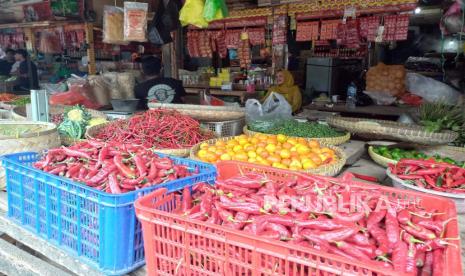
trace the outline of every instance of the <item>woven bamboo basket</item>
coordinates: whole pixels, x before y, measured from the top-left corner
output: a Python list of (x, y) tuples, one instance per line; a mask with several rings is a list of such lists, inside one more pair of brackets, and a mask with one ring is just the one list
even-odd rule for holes
[(151, 103), (150, 103), (148, 105), (150, 109), (169, 109), (176, 110), (182, 114), (189, 116), (200, 121), (222, 121), (237, 120), (245, 117), (245, 110), (244, 108), (224, 106), (212, 106), (200, 105), (178, 104)]
[[(15, 107), (12, 111), (12, 118), (17, 121), (27, 121), (26, 108), (25, 106), (20, 106), (22, 107)], [(86, 139), (77, 139), (62, 135), (60, 135), (60, 137), (62, 145), (68, 146), (78, 142), (82, 142)], [(58, 114), (63, 114), (68, 106), (60, 105), (54, 105), (49, 107), (49, 112), (51, 115)], [(107, 119), (107, 117), (105, 113), (95, 110), (91, 109), (87, 109), (87, 110), (92, 117), (93, 118), (102, 118)]]
[[(0, 120), (0, 125), (27, 125), (33, 127), (37, 127), (37, 130), (23, 135), (7, 137), (0, 137), (0, 156), (2, 155), (23, 152), (27, 152), (31, 151), (36, 152), (44, 151), (43, 150), (60, 146), (60, 140), (57, 129), (55, 124), (50, 123), (36, 122), (1, 121)], [(5, 177), (3, 168), (0, 165), (0, 189), (3, 189), (5, 184)]]
[(435, 133), (428, 132), (422, 127), (417, 125), (397, 123), (397, 122), (382, 120), (377, 120), (354, 118), (334, 116), (335, 117), (328, 117), (326, 121), (330, 125), (336, 128), (345, 130), (365, 138), (372, 139), (384, 139), (409, 142), (426, 145), (440, 145), (447, 144), (454, 141), (458, 137), (457, 133), (450, 131), (446, 131)]
[[(350, 133), (346, 131), (346, 134), (342, 136), (336, 137), (319, 138), (315, 138), (303, 137), (307, 140), (315, 140), (321, 143), (323, 143), (327, 145), (339, 145), (345, 143), (350, 140)], [(268, 134), (249, 130), (247, 126), (244, 126), (243, 130), (244, 134), (248, 135), (249, 136), (253, 136), (257, 134), (274, 135), (272, 134)]]
[[(437, 155), (448, 157), (460, 161), (465, 161), (465, 148), (460, 147), (446, 146), (436, 146), (434, 147), (420, 147), (415, 150), (420, 151), (428, 155), (432, 155), (439, 154)], [(374, 152), (373, 146), (368, 147), (368, 153), (374, 162), (384, 167), (388, 167), (388, 163), (397, 164), (397, 160), (387, 158)]]
[[(333, 149), (336, 153), (338, 160), (336, 163), (332, 164), (324, 165), (314, 169), (303, 171), (307, 173), (322, 175), (327, 176), (336, 176), (341, 171), (344, 166), (346, 162), (346, 156), (344, 152), (340, 148), (327, 144), (321, 143), (321, 145)], [(223, 137), (221, 138), (213, 139), (205, 141), (196, 145), (191, 149), (190, 154), (190, 159), (201, 161), (197, 156), (197, 154), (200, 149), (200, 145), (203, 143), (207, 143), (211, 145), (215, 144), (218, 140), (227, 141), (234, 139), (234, 137)]]
[[(189, 154), (191, 150), (190, 146), (189, 148), (173, 149), (154, 149), (154, 151), (166, 154), (182, 157), (187, 157)], [(99, 131), (106, 126), (111, 122), (103, 124), (102, 124), (91, 127), (86, 130), (85, 138), (89, 139), (95, 139), (96, 136)], [(217, 137), (219, 136), (215, 133), (209, 130), (203, 129), (200, 130), (204, 133), (211, 133), (213, 137)]]

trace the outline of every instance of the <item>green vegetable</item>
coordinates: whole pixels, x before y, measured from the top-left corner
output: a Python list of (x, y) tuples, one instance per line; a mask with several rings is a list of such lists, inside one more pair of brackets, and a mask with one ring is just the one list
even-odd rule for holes
[(421, 105), (419, 109), (420, 117), (420, 121), (423, 126), (425, 126), (426, 130), (430, 132), (439, 132), (443, 130), (450, 130), (459, 133), (459, 137), (454, 143), (455, 145), (460, 146), (465, 146), (465, 110), (463, 106), (454, 106), (439, 102), (435, 103), (425, 103)]
[(58, 130), (61, 135), (67, 136), (76, 139), (80, 139), (84, 137), (86, 127), (91, 119), (91, 116), (86, 109), (81, 106), (75, 106), (65, 110), (65, 114), (63, 122), (58, 126)]
[(438, 155), (439, 154), (429, 156), (424, 153), (413, 150), (406, 150), (395, 148), (390, 149), (385, 146), (376, 146), (378, 147), (373, 147), (373, 151), (389, 159), (392, 159), (398, 161), (401, 159), (433, 159), (438, 162), (446, 162), (455, 165), (459, 166), (463, 166), (465, 162), (461, 161), (457, 161), (451, 158)]
[(24, 106), (30, 103), (31, 103), (31, 101), (30, 97), (21, 97), (11, 102), (12, 105), (19, 106)]
[(263, 121), (257, 121), (248, 124), (248, 128), (252, 131), (260, 132), (270, 134), (282, 134), (288, 136), (300, 137), (309, 138), (321, 138), (336, 137), (343, 136), (344, 133), (337, 131), (329, 126), (317, 123), (307, 122), (299, 122), (290, 118), (289, 120)]

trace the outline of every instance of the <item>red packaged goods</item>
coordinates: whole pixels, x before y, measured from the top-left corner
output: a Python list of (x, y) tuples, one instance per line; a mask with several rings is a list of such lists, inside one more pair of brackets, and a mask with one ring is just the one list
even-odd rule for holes
[(251, 29), (247, 29), (247, 32), (249, 35), (250, 44), (253, 46), (258, 45), (264, 45), (265, 43), (265, 29), (263, 28), (253, 28)]
[(308, 41), (317, 40), (319, 35), (319, 23), (320, 22), (317, 21), (313, 22), (298, 22), (297, 24), (296, 37), (296, 41)]
[(380, 24), (380, 17), (378, 16), (368, 17), (368, 24), (367, 37), (366, 35), (367, 41), (375, 41), (376, 37), (377, 37), (378, 31)]
[(395, 40), (396, 26), (397, 20), (397, 16), (395, 15), (384, 16), (384, 26), (383, 41), (393, 41)]
[(199, 33), (199, 42), (200, 56), (202, 57), (206, 57), (211, 58), (212, 56), (212, 48), (210, 36), (210, 33), (205, 31), (203, 31)]
[(227, 49), (236, 48), (239, 46), (240, 39), (240, 35), (241, 31), (239, 30), (227, 30), (226, 33), (225, 38), (225, 42)]
[(395, 35), (395, 40), (405, 40), (407, 39), (409, 23), (409, 18), (410, 18), (409, 14), (403, 14), (397, 16), (396, 28)]
[(226, 58), (227, 56), (227, 49), (225, 41), (225, 35), (223, 31), (218, 31), (216, 37), (216, 49), (220, 58)]
[(348, 20), (345, 24), (339, 24), (338, 31), (338, 40), (339, 44), (344, 45), (349, 48), (351, 48), (356, 49), (360, 47), (361, 39), (360, 41), (359, 26), (359, 21), (356, 19), (352, 20)]
[(198, 32), (196, 31), (189, 31), (187, 34), (187, 45), (188, 51), (190, 56), (195, 58), (196, 57), (200, 57), (199, 43), (198, 38)]
[(124, 2), (124, 41), (132, 41), (143, 42), (147, 41), (147, 35), (146, 37), (147, 29), (147, 19), (148, 5), (147, 3), (129, 2)]
[(238, 55), (240, 62), (240, 67), (243, 68), (247, 68), (251, 65), (251, 61), (250, 42), (248, 38), (246, 39), (241, 39), (239, 43), (238, 51)]
[(338, 27), (341, 22), (341, 20), (325, 20), (327, 21), (322, 21), (321, 27), (320, 40), (328, 40), (337, 39), (337, 31)]
[(283, 45), (287, 43), (287, 16), (277, 16), (274, 18), (273, 29), (273, 44), (278, 45)]

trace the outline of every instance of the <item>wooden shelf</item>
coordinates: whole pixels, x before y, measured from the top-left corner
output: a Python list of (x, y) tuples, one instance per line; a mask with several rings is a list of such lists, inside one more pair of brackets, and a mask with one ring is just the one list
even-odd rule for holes
[(71, 24), (75, 24), (82, 23), (84, 22), (72, 21), (40, 21), (36, 22), (26, 22), (14, 23), (0, 24), (0, 29), (24, 28), (35, 28), (46, 27), (61, 26)]

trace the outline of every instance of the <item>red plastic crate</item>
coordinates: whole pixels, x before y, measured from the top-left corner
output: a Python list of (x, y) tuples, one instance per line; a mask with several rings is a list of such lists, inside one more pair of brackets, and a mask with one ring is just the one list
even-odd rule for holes
[[(244, 232), (190, 219), (170, 213), (179, 204), (180, 197), (173, 194), (164, 194), (159, 190), (137, 200), (135, 204), (136, 213), (142, 225), (148, 275), (334, 275), (401, 275), (391, 270), (384, 269), (361, 262), (349, 261), (341, 257), (294, 245), (279, 241), (269, 240), (248, 234)], [(419, 193), (401, 190), (353, 181), (358, 185), (365, 185), (370, 188), (376, 187), (393, 199), (409, 200), (429, 209), (434, 209), (440, 212), (445, 212), (446, 217), (457, 217), (455, 205), (451, 200)], [(239, 162), (221, 162), (217, 164), (218, 170), (218, 179), (227, 179), (242, 173), (253, 171), (263, 173), (275, 181), (282, 182), (298, 177), (299, 173)], [(462, 275), (460, 240), (453, 241), (458, 247), (449, 246), (445, 254), (445, 275)], [(460, 233), (455, 219), (447, 225), (446, 235), (450, 237), (457, 237)]]

